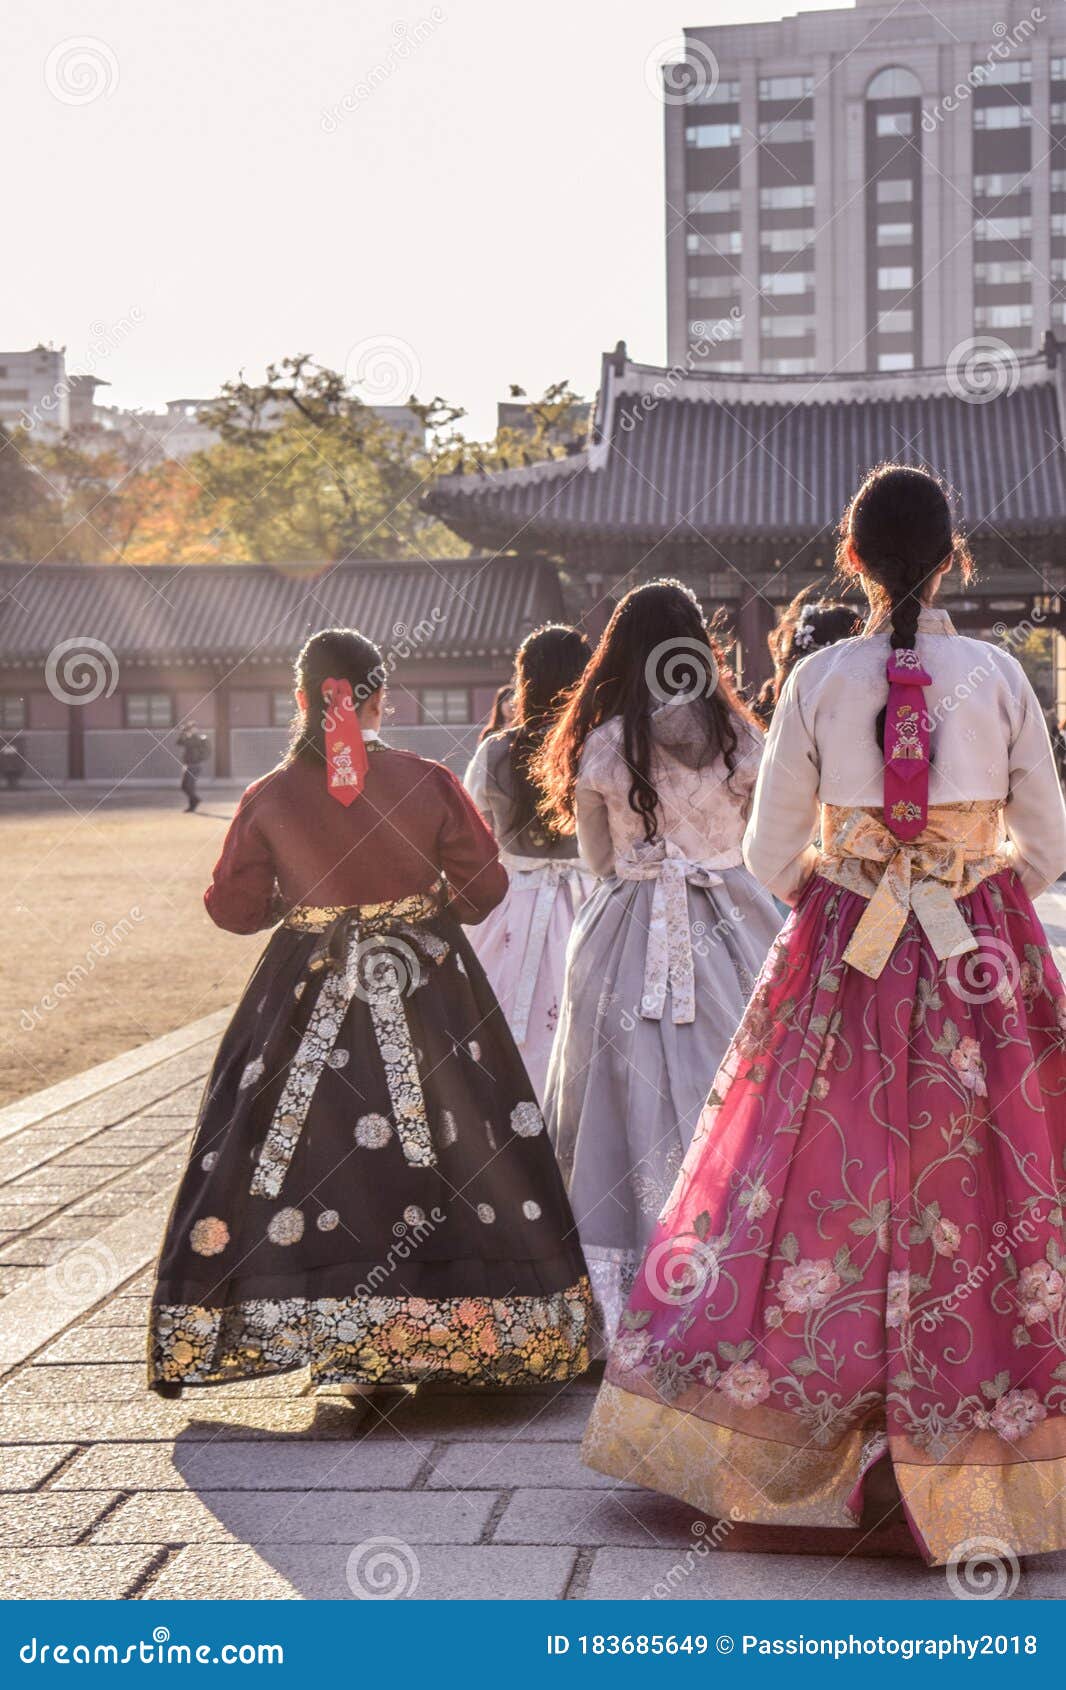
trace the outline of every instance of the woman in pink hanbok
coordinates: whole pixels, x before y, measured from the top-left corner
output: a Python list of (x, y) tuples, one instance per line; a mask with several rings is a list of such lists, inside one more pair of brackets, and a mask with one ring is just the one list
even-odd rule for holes
[(775, 713), (744, 848), (755, 874), (795, 908), (771, 953), (715, 1084), (637, 1280), (585, 1440), (585, 1460), (599, 1471), (669, 1493), (720, 1517), (790, 1525), (856, 1527), (870, 1470), (887, 1461), (918, 1547), (934, 1565), (971, 1555), (975, 1539), (1015, 1555), (1066, 1546), (1066, 995), (1031, 900), (1066, 868), (1066, 815), (1042, 710), (1018, 661), (1001, 647), (959, 635), (933, 600), (946, 571), (969, 563), (939, 483), (920, 470), (885, 465), (867, 477), (843, 522), (839, 562), (863, 582), (872, 608), (863, 634), (808, 657), (791, 675)]

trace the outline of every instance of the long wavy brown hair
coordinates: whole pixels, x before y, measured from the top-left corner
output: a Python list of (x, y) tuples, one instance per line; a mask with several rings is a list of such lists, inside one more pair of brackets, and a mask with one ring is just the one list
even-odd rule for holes
[(517, 833), (537, 820), (542, 796), (532, 771), (559, 707), (582, 674), (591, 654), (588, 639), (578, 630), (563, 624), (547, 624), (528, 635), (516, 652), (513, 700), (513, 720), (510, 732), (510, 756), (514, 793), (513, 827)]
[(575, 831), (575, 789), (582, 753), (589, 734), (608, 719), (622, 718), (624, 756), (632, 774), (628, 804), (641, 819), (647, 842), (657, 839), (658, 796), (650, 775), (652, 748), (651, 719), (655, 707), (680, 693), (697, 703), (706, 727), (706, 745), (699, 767), (722, 757), (730, 778), (737, 767), (738, 725), (744, 721), (756, 728), (755, 718), (739, 698), (722, 651), (705, 620), (697, 596), (679, 581), (666, 579), (636, 587), (619, 602), (583, 676), (561, 710), (532, 767), (532, 776), (543, 792), (541, 815), (558, 833)]

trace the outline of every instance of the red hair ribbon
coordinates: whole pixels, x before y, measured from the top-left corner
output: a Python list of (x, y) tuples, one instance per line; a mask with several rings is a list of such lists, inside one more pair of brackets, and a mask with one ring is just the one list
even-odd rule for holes
[(928, 817), (930, 729), (923, 688), (931, 684), (931, 677), (922, 666), (915, 649), (903, 648), (890, 652), (886, 668), (889, 690), (885, 724), (884, 753), (884, 821), (894, 835), (903, 840), (913, 839), (925, 829)]
[(364, 785), (368, 764), (368, 757), (353, 699), (351, 685), (347, 680), (330, 678), (322, 682), (322, 695), (325, 703), (324, 730), (328, 790), (331, 796), (347, 807), (358, 797)]

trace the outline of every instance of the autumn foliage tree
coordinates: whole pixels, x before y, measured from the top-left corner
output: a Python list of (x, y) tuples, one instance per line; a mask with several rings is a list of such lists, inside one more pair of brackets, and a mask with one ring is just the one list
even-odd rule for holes
[(412, 396), (409, 407), (418, 427), (395, 427), (354, 394), (344, 376), (301, 354), (268, 367), (263, 382), (231, 381), (200, 416), (216, 435), (216, 443), (184, 460), (160, 457), (157, 443), (136, 432), (93, 430), (77, 435), (29, 437), (20, 443), (19, 471), (10, 502), (5, 496), (0, 450), (0, 546), (12, 555), (85, 562), (194, 564), (207, 561), (334, 562), (344, 559), (463, 555), (469, 548), (423, 508), (424, 496), (435, 477), (464, 470), (499, 469), (571, 450), (584, 425), (583, 403), (564, 381), (552, 385), (540, 400), (528, 401), (521, 387), (511, 387), (512, 399), (523, 401), (523, 427), (502, 428), (491, 442), (472, 441), (461, 429), (465, 413), (437, 396), (425, 403)]

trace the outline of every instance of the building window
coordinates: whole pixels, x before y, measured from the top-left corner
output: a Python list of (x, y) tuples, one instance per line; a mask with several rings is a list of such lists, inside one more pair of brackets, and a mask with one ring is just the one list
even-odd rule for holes
[(734, 211), (740, 208), (741, 198), (739, 189), (717, 189), (702, 191), (690, 191), (686, 197), (687, 210), (692, 214), (703, 215), (711, 215)]
[(1027, 172), (980, 174), (974, 176), (974, 197), (985, 197), (1004, 198), (1020, 192), (1027, 192), (1031, 185), (1031, 175)]
[(1066, 192), (1066, 169), (1056, 169), (1051, 171), (1051, 193), (1061, 193)]
[(882, 313), (878, 318), (877, 327), (879, 333), (885, 335), (913, 333), (914, 329), (914, 312), (910, 308)]
[[(974, 108), (974, 127), (978, 129), (996, 130), (1020, 128), (1031, 123), (1031, 111), (1029, 107), (1013, 104), (981, 106)], [(1055, 109), (1053, 105), (1052, 110), (1052, 121), (1062, 121), (1054, 116)]]
[(1031, 305), (1021, 304), (980, 306), (975, 309), (975, 327), (980, 329), (1003, 328), (1019, 328), (1031, 326), (1033, 319), (1033, 309)]
[(803, 375), (813, 373), (815, 368), (815, 360), (809, 356), (799, 358), (781, 358), (764, 360), (762, 367), (765, 373), (776, 375)]
[(1057, 80), (1062, 79), (1066, 79), (1066, 58), (1056, 57), (1051, 59), (1051, 77)]
[(876, 199), (878, 204), (892, 204), (914, 201), (914, 182), (909, 179), (882, 179), (876, 182)]
[(914, 281), (914, 274), (912, 266), (879, 267), (877, 274), (879, 291), (900, 291), (913, 287)]
[(885, 223), (876, 225), (877, 244), (881, 246), (893, 246), (912, 245), (914, 237), (914, 228), (912, 223)]
[(813, 76), (808, 75), (760, 78), (758, 85), (758, 93), (760, 100), (788, 100), (809, 98), (813, 91)]
[(1066, 215), (1059, 213), (1054, 213), (1050, 219), (1052, 237), (1059, 238), (1066, 236)]
[(690, 147), (703, 149), (728, 147), (739, 143), (741, 134), (740, 124), (727, 124), (701, 125), (687, 127), (685, 133), (686, 144)]
[(780, 272), (763, 272), (760, 278), (760, 290), (771, 295), (789, 295), (802, 294), (812, 290), (814, 285), (814, 272), (785, 270)]
[(1051, 310), (1052, 322), (1056, 324), (1062, 324), (1066, 323), (1066, 301), (1059, 300), (1052, 303)]
[(889, 67), (875, 74), (867, 85), (866, 94), (867, 99), (900, 99), (921, 97), (921, 85), (912, 72), (901, 67)]
[(762, 121), (759, 125), (759, 135), (762, 140), (781, 144), (801, 142), (811, 140), (814, 133), (814, 119), (781, 119)]
[(876, 117), (876, 133), (878, 137), (909, 136), (913, 134), (913, 115), (909, 112), (877, 112)]
[(740, 253), (742, 236), (739, 229), (701, 233), (689, 233), (686, 238), (686, 244), (689, 251), (698, 254), (726, 256)]
[(1028, 260), (1009, 260), (979, 262), (974, 265), (974, 278), (979, 283), (991, 286), (1014, 286), (1026, 284), (1031, 280), (1032, 266)]
[(1032, 78), (1032, 68), (1031, 61), (1015, 61), (1005, 60), (990, 64), (986, 62), (974, 64), (972, 68), (972, 78), (975, 84), (1009, 85), (1030, 82)]
[(895, 371), (910, 370), (914, 368), (914, 357), (912, 353), (894, 352), (878, 354), (877, 366), (880, 371)]
[(693, 297), (718, 300), (725, 309), (735, 297), (739, 297), (740, 287), (739, 282), (722, 275), (690, 275), (687, 280), (688, 294)]
[(419, 695), (421, 719), (424, 725), (465, 725), (471, 722), (470, 697), (468, 688), (452, 687), (421, 688)]
[(688, 104), (715, 105), (734, 103), (738, 102), (740, 97), (740, 83), (736, 80), (722, 80), (712, 87), (708, 87), (698, 80), (687, 95), (686, 100)]
[(156, 692), (133, 692), (125, 694), (125, 719), (127, 728), (146, 728), (154, 730), (170, 729), (174, 724), (173, 699), (169, 693)]
[(808, 315), (762, 316), (761, 323), (761, 331), (764, 337), (773, 338), (800, 338), (815, 332), (815, 317)]
[(975, 222), (974, 237), (976, 241), (1010, 241), (1029, 238), (1032, 230), (1032, 220), (1030, 216), (993, 219), (980, 219)]
[(8, 733), (16, 732), (25, 728), (27, 723), (26, 701), (21, 695), (9, 694), (1, 694), (0, 699), (0, 731)]
[(763, 210), (787, 210), (814, 207), (814, 184), (804, 184), (803, 185), (766, 187), (760, 189), (760, 205)]
[(791, 253), (803, 251), (813, 243), (814, 231), (812, 227), (806, 225), (796, 228), (778, 228), (763, 230), (760, 235), (760, 244), (763, 249), (774, 252)]
[(293, 720), (296, 708), (292, 692), (286, 689), (272, 691), (270, 700), (271, 712), (271, 725), (276, 728), (288, 728)]

